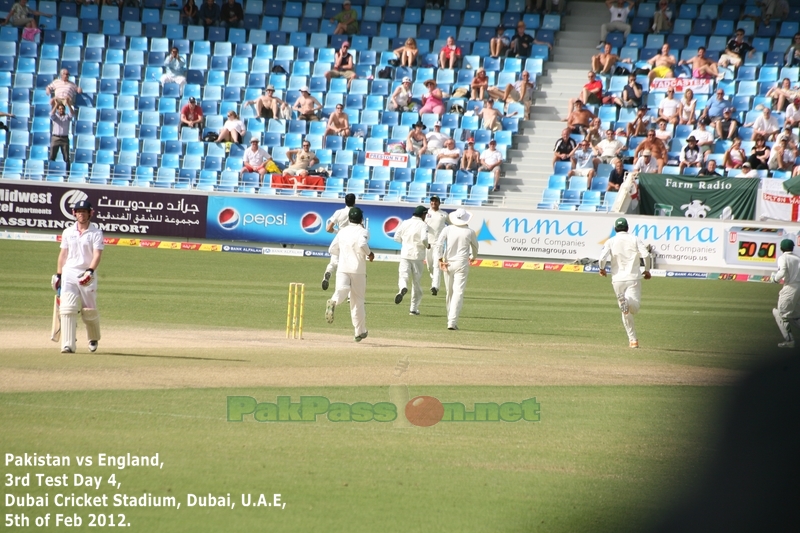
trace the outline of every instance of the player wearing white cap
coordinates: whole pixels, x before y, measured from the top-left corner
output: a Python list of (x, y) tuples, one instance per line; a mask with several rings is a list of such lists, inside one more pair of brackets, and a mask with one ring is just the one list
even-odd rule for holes
[[(335, 211), (331, 216), (326, 223), (326, 232), (333, 233), (343, 228), (349, 224), (349, 213), (351, 208), (355, 206), (356, 196), (349, 192), (345, 197), (345, 207)], [(332, 255), (326, 268), (321, 285), (323, 290), (327, 290), (329, 286), (329, 281), (332, 275), (336, 273), (338, 262), (338, 256)]]
[(408, 291), (409, 278), (411, 282), (411, 298), (410, 315), (420, 315), (419, 308), (422, 298), (422, 288), (420, 282), (426, 250), (430, 247), (428, 239), (429, 229), (424, 220), (428, 209), (421, 205), (416, 207), (412, 217), (402, 222), (398, 227), (395, 233), (394, 240), (402, 244), (400, 254), (398, 292), (394, 300), (398, 305)]
[(79, 310), (86, 328), (89, 341), (89, 349), (92, 353), (97, 350), (100, 333), (99, 316), (96, 303), (97, 282), (95, 272), (100, 262), (104, 244), (102, 231), (89, 221), (93, 213), (91, 203), (87, 200), (80, 200), (73, 207), (73, 214), (76, 219), (76, 224), (63, 230), (57, 265), (57, 273), (52, 277), (51, 286), (56, 291), (61, 290), (60, 302), (60, 311), (62, 348), (61, 353), (76, 353), (76, 338), (77, 316)]
[(430, 291), (433, 296), (437, 295), (440, 287), (441, 275), (441, 271), (438, 265), (438, 261), (441, 254), (441, 250), (437, 244), (438, 237), (446, 226), (448, 217), (447, 213), (440, 209), (441, 201), (438, 196), (434, 195), (430, 199), (430, 208), (426, 214), (425, 221), (429, 228), (429, 239), (430, 246), (426, 251), (426, 261), (431, 278), (431, 287)]
[[(606, 278), (605, 264), (611, 262), (612, 286), (617, 297), (619, 307), (622, 313), (622, 320), (629, 339), (629, 346), (634, 349), (639, 347), (635, 329), (633, 315), (637, 314), (640, 308), (641, 292), (641, 278), (650, 279), (651, 257), (648, 249), (639, 237), (628, 233), (628, 221), (624, 218), (618, 218), (614, 224), (616, 235), (608, 239), (604, 244), (599, 261), (600, 275)], [(640, 265), (641, 258), (645, 264), (643, 274)]]
[(797, 309), (800, 302), (800, 258), (793, 253), (795, 243), (789, 239), (783, 239), (780, 244), (780, 248), (783, 253), (777, 260), (778, 270), (771, 275), (771, 282), (778, 283), (783, 281), (784, 285), (779, 294), (777, 307), (772, 310), (773, 315), (785, 341), (777, 346), (784, 348), (794, 348), (795, 344), (790, 327), (790, 323), (796, 327), (800, 328), (800, 314)]
[(471, 254), (473, 259), (477, 257), (478, 251), (477, 237), (474, 231), (467, 225), (472, 215), (463, 208), (459, 208), (448, 216), (450, 224), (443, 229), (437, 240), (437, 245), (442, 252), (442, 257), (438, 259), (440, 268), (445, 272), (447, 324), (448, 330), (458, 330), (458, 320), (463, 303), (464, 295), (468, 275)]

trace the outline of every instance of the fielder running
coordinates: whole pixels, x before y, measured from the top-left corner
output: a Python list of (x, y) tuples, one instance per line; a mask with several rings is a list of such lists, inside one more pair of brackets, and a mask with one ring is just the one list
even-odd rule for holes
[(798, 303), (800, 303), (800, 258), (793, 253), (795, 243), (789, 239), (783, 239), (780, 244), (780, 248), (783, 253), (777, 260), (778, 270), (771, 275), (771, 281), (775, 283), (785, 282), (779, 293), (777, 307), (771, 311), (786, 342), (777, 344), (782, 348), (794, 348), (795, 344), (790, 327), (790, 323), (796, 327), (800, 328), (800, 312), (798, 312)]
[(402, 222), (398, 227), (395, 233), (394, 240), (402, 244), (400, 254), (398, 292), (394, 300), (398, 305), (408, 291), (408, 282), (411, 281), (411, 298), (410, 315), (420, 315), (419, 308), (422, 298), (422, 289), (420, 281), (423, 269), (423, 262), (426, 250), (430, 248), (428, 240), (429, 228), (424, 219), (429, 209), (421, 205), (416, 207), (412, 217)]
[[(350, 193), (345, 196), (345, 201), (346, 207), (340, 209), (334, 212), (328, 220), (326, 224), (326, 231), (329, 233), (334, 233), (349, 224), (349, 211), (355, 205), (356, 197), (354, 194)], [(336, 273), (338, 262), (338, 256), (331, 255), (329, 263), (326, 267), (321, 286), (323, 290), (328, 290), (329, 286), (329, 281), (332, 275)]]
[(438, 259), (439, 267), (444, 273), (446, 296), (447, 326), (449, 330), (458, 330), (458, 321), (463, 302), (470, 262), (470, 252), (474, 260), (478, 253), (478, 244), (475, 232), (467, 225), (472, 215), (465, 210), (460, 208), (449, 214), (450, 225), (444, 228), (437, 239), (437, 245), (442, 252), (442, 257)]
[(97, 282), (95, 272), (100, 262), (104, 245), (102, 231), (89, 221), (93, 213), (91, 203), (87, 200), (81, 200), (72, 207), (76, 221), (73, 226), (65, 229), (62, 234), (61, 248), (57, 263), (57, 273), (52, 277), (51, 286), (56, 292), (61, 288), (60, 305), (62, 353), (76, 353), (76, 338), (77, 316), (79, 311), (86, 327), (90, 352), (96, 352), (100, 338), (100, 327), (96, 301)]
[(328, 323), (333, 323), (335, 308), (346, 300), (349, 293), (351, 317), (355, 332), (354, 341), (359, 342), (367, 337), (365, 301), (366, 283), (366, 260), (373, 261), (374, 255), (368, 246), (369, 232), (362, 226), (363, 218), (363, 211), (357, 207), (351, 207), (348, 214), (349, 224), (339, 231), (330, 246), (329, 252), (339, 258), (339, 265), (336, 276), (336, 289), (331, 299), (327, 301), (325, 317)]
[(429, 241), (431, 245), (426, 252), (426, 259), (427, 265), (431, 278), (431, 287), (430, 291), (433, 296), (437, 295), (440, 287), (441, 275), (441, 271), (438, 265), (438, 260), (441, 256), (441, 250), (436, 244), (439, 236), (446, 225), (448, 214), (440, 209), (441, 202), (439, 197), (434, 195), (430, 199), (430, 205), (431, 207), (426, 216), (425, 221), (429, 228)]
[[(637, 314), (640, 308), (641, 292), (641, 278), (650, 279), (651, 256), (646, 246), (640, 238), (628, 233), (628, 221), (624, 218), (618, 218), (613, 225), (617, 234), (606, 241), (602, 250), (599, 261), (600, 275), (606, 277), (605, 264), (611, 262), (612, 286), (617, 297), (619, 307), (622, 313), (622, 320), (628, 336), (630, 348), (639, 348), (636, 334), (633, 315)], [(643, 274), (640, 267), (640, 259), (644, 259), (645, 264)]]

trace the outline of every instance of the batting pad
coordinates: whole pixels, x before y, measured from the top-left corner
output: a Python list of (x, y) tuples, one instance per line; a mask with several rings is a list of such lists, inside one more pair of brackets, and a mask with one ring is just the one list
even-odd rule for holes
[(64, 314), (62, 305), (61, 324), (61, 337), (62, 341), (61, 343), (62, 347), (69, 347), (74, 352), (76, 348), (76, 336), (77, 316), (75, 313), (69, 314)]
[(99, 314), (97, 309), (83, 308), (81, 312), (81, 317), (86, 327), (88, 339), (90, 341), (99, 341), (101, 337), (100, 331)]
[(72, 293), (66, 292), (62, 292), (60, 306), (60, 312), (62, 316), (67, 315), (75, 315), (79, 312), (80, 308), (80, 303), (77, 295)]

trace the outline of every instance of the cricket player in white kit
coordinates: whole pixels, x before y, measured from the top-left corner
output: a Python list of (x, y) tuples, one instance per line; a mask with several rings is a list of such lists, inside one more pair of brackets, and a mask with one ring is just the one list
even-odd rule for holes
[[(354, 194), (350, 193), (345, 196), (345, 201), (346, 207), (339, 209), (333, 213), (326, 223), (326, 231), (329, 233), (334, 233), (349, 224), (349, 211), (355, 205), (356, 197)], [(338, 262), (338, 256), (331, 255), (329, 263), (326, 267), (321, 286), (323, 290), (328, 290), (330, 277), (336, 273)]]
[(373, 261), (374, 255), (368, 246), (369, 232), (362, 226), (363, 218), (363, 211), (356, 206), (349, 209), (349, 224), (340, 230), (337, 234), (329, 248), (330, 254), (339, 256), (339, 264), (336, 276), (336, 289), (331, 299), (327, 301), (326, 312), (325, 316), (328, 323), (333, 323), (335, 308), (346, 300), (349, 293), (350, 301), (351, 318), (355, 331), (355, 341), (359, 342), (367, 337), (365, 301), (366, 283), (366, 260)]
[(100, 262), (104, 245), (102, 232), (96, 225), (91, 223), (92, 207), (88, 200), (80, 200), (72, 207), (76, 221), (74, 225), (64, 230), (62, 234), (61, 248), (57, 263), (57, 273), (52, 277), (51, 286), (56, 292), (61, 288), (60, 305), (62, 353), (76, 353), (76, 342), (77, 315), (79, 311), (86, 327), (90, 352), (96, 352), (100, 338), (100, 327), (96, 301), (97, 282), (95, 272)]
[(790, 327), (790, 323), (796, 327), (800, 328), (800, 313), (798, 313), (798, 303), (800, 303), (800, 258), (793, 253), (795, 243), (789, 239), (783, 239), (780, 244), (780, 248), (783, 253), (777, 260), (778, 270), (771, 275), (771, 282), (778, 283), (783, 281), (784, 285), (779, 294), (777, 306), (772, 312), (778, 326), (786, 342), (777, 344), (783, 348), (794, 348), (795, 344)]
[(429, 227), (424, 221), (425, 216), (429, 209), (421, 205), (416, 207), (412, 217), (402, 222), (396, 230), (394, 240), (401, 243), (399, 270), (399, 279), (398, 283), (399, 291), (395, 297), (395, 304), (399, 304), (408, 290), (408, 282), (411, 281), (411, 298), (410, 315), (420, 315), (419, 308), (422, 298), (422, 289), (420, 281), (424, 266), (425, 252), (430, 246), (428, 241)]
[(430, 199), (430, 208), (425, 218), (425, 222), (429, 227), (429, 241), (431, 245), (426, 252), (426, 260), (431, 279), (431, 287), (430, 291), (433, 296), (437, 295), (440, 287), (441, 275), (441, 271), (438, 265), (438, 260), (441, 255), (441, 251), (436, 244), (439, 236), (447, 223), (447, 213), (439, 209), (441, 202), (439, 197), (434, 195)]
[[(628, 221), (624, 218), (618, 218), (613, 225), (617, 234), (606, 241), (602, 250), (599, 261), (600, 275), (606, 277), (605, 264), (610, 261), (611, 265), (612, 283), (622, 315), (622, 320), (628, 336), (630, 349), (639, 347), (635, 329), (633, 315), (637, 314), (640, 308), (641, 290), (641, 278), (650, 279), (651, 257), (648, 249), (640, 238), (628, 233)], [(645, 265), (643, 274), (640, 265), (640, 259), (644, 259)]]
[(477, 257), (478, 251), (477, 237), (474, 231), (467, 225), (472, 215), (461, 207), (449, 215), (450, 225), (444, 228), (437, 239), (437, 244), (442, 252), (442, 257), (438, 259), (439, 266), (444, 272), (446, 295), (447, 326), (449, 330), (458, 330), (458, 319), (463, 305), (464, 293), (469, 271), (470, 253), (473, 259)]

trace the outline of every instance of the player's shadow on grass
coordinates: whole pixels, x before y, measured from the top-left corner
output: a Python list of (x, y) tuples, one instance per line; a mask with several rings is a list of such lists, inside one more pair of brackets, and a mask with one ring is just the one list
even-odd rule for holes
[(103, 355), (122, 357), (131, 357), (154, 358), (190, 360), (211, 361), (238, 362), (252, 362), (249, 360), (222, 358), (214, 358), (190, 356), (171, 356), (167, 355), (145, 354), (123, 353), (104, 353)]

